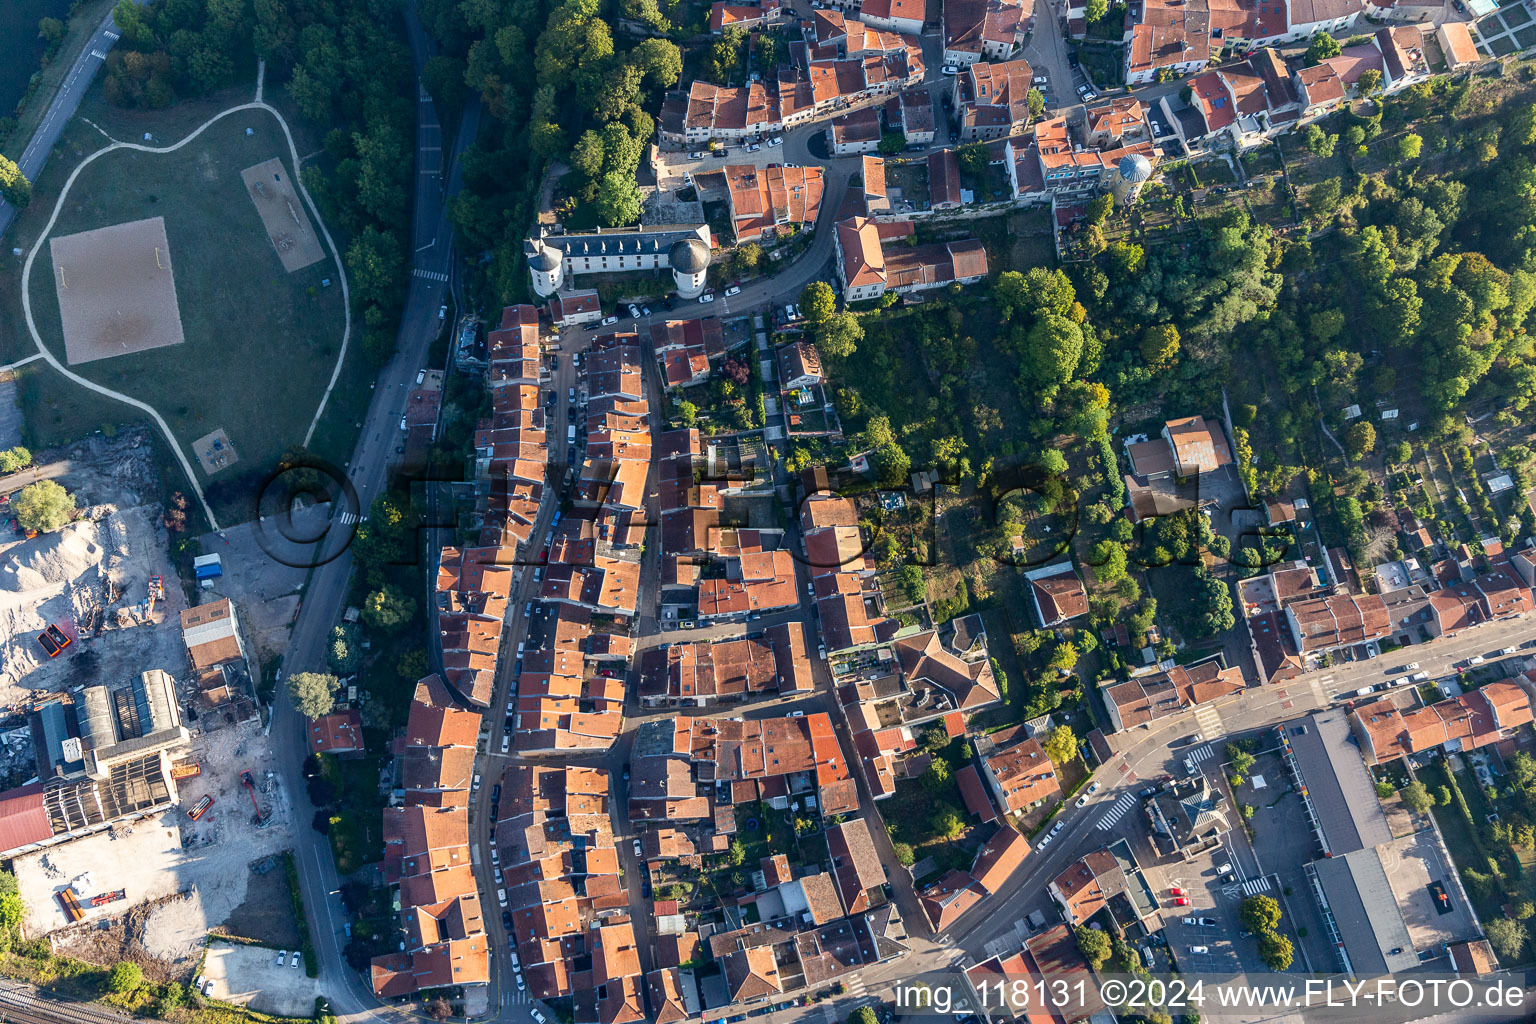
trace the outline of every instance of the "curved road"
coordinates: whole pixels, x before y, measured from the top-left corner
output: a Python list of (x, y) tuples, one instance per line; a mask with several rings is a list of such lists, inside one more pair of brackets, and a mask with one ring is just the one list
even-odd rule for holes
[[(119, 37), (110, 11), (88, 40), (76, 58), (38, 127), (17, 162), (22, 174), (30, 181), (36, 181), (65, 126), (73, 116), (108, 53)], [(6, 233), (17, 211), (10, 203), (0, 200), (0, 237)], [(145, 4), (148, 0), (132, 0), (139, 5)]]

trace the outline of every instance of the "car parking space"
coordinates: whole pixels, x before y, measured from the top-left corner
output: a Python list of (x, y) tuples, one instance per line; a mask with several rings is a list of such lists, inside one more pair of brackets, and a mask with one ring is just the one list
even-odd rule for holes
[(1313, 897), (1302, 866), (1318, 857), (1320, 851), (1312, 822), (1289, 774), (1282, 769), (1271, 770), (1265, 766), (1278, 764), (1277, 760), (1261, 753), (1257, 770), (1262, 772), (1277, 793), (1259, 805), (1253, 822), (1254, 834), (1250, 844), (1259, 863), (1272, 874), (1279, 892), (1268, 893), (1282, 899), (1288, 890), (1291, 895), (1283, 901), (1295, 938), (1317, 970), (1333, 969), (1337, 957), (1326, 939), (1327, 927)]
[(718, 171), (728, 165), (751, 165), (759, 168), (785, 163), (783, 136), (768, 136), (734, 143), (712, 152), (703, 150), (657, 150), (652, 166), (660, 189), (678, 189), (690, 184), (693, 176), (701, 172)]
[(1199, 972), (1225, 972), (1242, 970), (1242, 962), (1234, 941), (1240, 929), (1236, 916), (1236, 904), (1225, 897), (1217, 868), (1228, 856), (1220, 846), (1190, 860), (1172, 863), (1155, 872), (1154, 880), (1160, 882), (1158, 896), (1168, 952), (1181, 970)]

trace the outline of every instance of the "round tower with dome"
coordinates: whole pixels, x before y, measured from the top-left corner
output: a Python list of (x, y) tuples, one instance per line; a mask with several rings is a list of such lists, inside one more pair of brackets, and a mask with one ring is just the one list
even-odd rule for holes
[(682, 298), (697, 298), (704, 290), (710, 258), (710, 248), (698, 237), (688, 237), (675, 242), (668, 251), (669, 264), (674, 275), (678, 296)]
[(553, 294), (561, 288), (564, 278), (564, 253), (541, 236), (530, 239), (525, 242), (525, 255), (532, 279), (532, 286), (538, 297), (545, 298)]
[(1152, 175), (1152, 165), (1146, 156), (1139, 153), (1131, 153), (1120, 160), (1113, 173), (1109, 186), (1117, 206), (1125, 206), (1134, 205), (1139, 199), (1141, 191)]

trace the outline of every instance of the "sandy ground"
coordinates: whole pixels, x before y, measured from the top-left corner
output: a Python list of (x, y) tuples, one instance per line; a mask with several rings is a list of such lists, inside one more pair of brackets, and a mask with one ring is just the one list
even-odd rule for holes
[(325, 254), (320, 240), (314, 231), (302, 202), (296, 194), (281, 159), (274, 158), (243, 170), (242, 175), (249, 197), (256, 207), (272, 244), (286, 271), (290, 273), (319, 261)]
[[(154, 666), (181, 677), (188, 666), (179, 630), (179, 612), (186, 603), (170, 566), (159, 509), (155, 505), (122, 509), (105, 505), (88, 508), (86, 517), (56, 533), (11, 542), (0, 549), (0, 703), (9, 706), (21, 703), (36, 690), (49, 691), (86, 683), (120, 681)], [(35, 636), (49, 624), (63, 621), (79, 638), (56, 657), (50, 658)], [(147, 580), (153, 574), (166, 580), (164, 599), (146, 616)]]
[(203, 977), (214, 979), (212, 998), (264, 1012), (304, 1019), (313, 1013), (315, 998), (320, 995), (319, 981), (306, 976), (301, 960), (298, 969), (291, 966), (291, 949), (282, 967), (276, 965), (277, 952), (268, 948), (214, 942), (209, 945), (203, 967)]
[[(5, 479), (7, 492), (34, 478), (54, 478), (69, 490), (85, 510), (85, 518), (60, 532), (25, 541), (9, 529), (0, 515), (0, 708), (16, 706), (33, 693), (95, 682), (119, 682), (155, 666), (179, 676), (186, 672), (186, 658), (179, 631), (179, 613), (186, 603), (168, 558), (168, 540), (153, 492), (152, 450), (142, 430), (135, 429), (110, 438), (95, 434), (63, 450), (39, 454), (40, 466)], [(35, 637), (42, 627), (62, 619), (74, 624), (79, 638), (58, 657), (50, 659)], [(162, 575), (166, 593), (146, 625), (142, 613), (149, 575)]]
[(157, 217), (90, 230), (49, 240), (68, 364), (75, 365), (159, 347), (182, 344), (184, 338), (163, 217)]
[[(29, 937), (53, 932), (57, 947), (97, 963), (130, 956), (164, 977), (178, 977), (194, 965), (207, 935), (245, 902), (253, 863), (288, 848), (292, 839), (291, 803), (279, 780), (262, 766), (271, 764), (272, 752), (258, 723), (246, 722), (197, 736), (181, 756), (201, 761), (204, 773), (177, 785), (181, 805), (155, 820), (115, 827), (115, 839), (105, 832), (15, 860), (15, 869), (27, 911), (25, 927)], [(68, 928), (54, 893), (89, 871), (88, 893), (125, 888), (126, 900), (89, 913), (81, 924)], [(251, 770), (257, 779), (259, 804), (272, 812), (267, 828), (256, 828), (250, 795), (239, 782), (242, 770)], [(184, 811), (206, 795), (216, 798), (201, 820), (192, 823)], [(286, 905), (287, 887), (261, 887)], [(101, 929), (100, 920), (114, 918), (112, 925)]]

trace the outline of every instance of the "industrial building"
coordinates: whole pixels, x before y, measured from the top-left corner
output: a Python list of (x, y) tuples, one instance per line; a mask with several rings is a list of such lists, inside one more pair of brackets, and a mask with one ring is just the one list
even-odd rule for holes
[(0, 856), (12, 856), (87, 835), (124, 819), (147, 816), (177, 803), (172, 773), (172, 753), (185, 747), (190, 737), (181, 720), (172, 676), (155, 668), (122, 686), (88, 686), (36, 708), (29, 717), (38, 774), (33, 782), (0, 794)]

